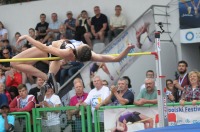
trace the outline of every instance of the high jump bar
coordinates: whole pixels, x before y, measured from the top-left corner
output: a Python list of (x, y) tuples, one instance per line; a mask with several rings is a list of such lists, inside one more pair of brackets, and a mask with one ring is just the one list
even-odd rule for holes
[[(20, 58), (6, 59), (0, 59), (0, 62), (19, 62), (34, 61), (49, 61), (60, 60), (63, 58), (57, 57), (47, 57), (45, 58)], [(157, 56), (157, 52), (142, 52), (138, 53), (130, 53), (126, 56), (133, 56), (148, 55), (153, 55)], [(117, 56), (120, 54), (109, 54), (113, 56)]]

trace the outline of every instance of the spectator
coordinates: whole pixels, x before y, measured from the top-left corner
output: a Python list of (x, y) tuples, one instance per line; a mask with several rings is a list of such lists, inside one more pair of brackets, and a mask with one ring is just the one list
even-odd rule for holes
[[(0, 67), (3, 71), (4, 72), (9, 71), (11, 69), (10, 64), (10, 62), (0, 62)], [(11, 59), (10, 53), (8, 49), (3, 49), (3, 53), (2, 51), (3, 56), (2, 59)]]
[(9, 93), (5, 88), (5, 84), (1, 83), (0, 84), (0, 94), (5, 94), (7, 98), (8, 102), (9, 105), (11, 101), (12, 100), (10, 94)]
[(6, 29), (1, 21), (0, 22), (0, 41), (3, 40), (8, 39), (8, 33), (7, 29)]
[(167, 79), (166, 82), (166, 95), (168, 99), (168, 103), (173, 102), (178, 102), (175, 93), (176, 95), (176, 90), (177, 90), (174, 86), (173, 81), (171, 79)]
[(21, 52), (22, 48), (23, 45), (27, 43), (26, 40), (23, 40), (18, 43), (19, 44), (16, 43), (18, 39), (21, 35), (18, 31), (17, 33), (16, 31), (14, 39), (12, 41), (11, 46), (13, 51), (13, 55), (16, 55)]
[[(70, 101), (70, 106), (75, 106), (79, 107), (83, 101), (87, 98), (88, 95), (89, 94), (84, 92), (84, 88), (82, 80), (80, 81), (74, 81), (74, 86), (76, 94), (76, 95), (71, 98)], [(78, 108), (77, 110), (70, 110), (68, 117), (69, 120), (73, 114), (74, 116), (75, 114), (76, 119), (75, 120), (75, 132), (82, 132), (81, 120), (81, 116), (79, 112), (80, 112)], [(73, 124), (72, 127), (74, 126)]]
[(76, 22), (76, 19), (73, 18), (73, 14), (72, 11), (68, 11), (66, 15), (67, 15), (67, 18), (64, 23), (66, 27), (66, 32), (70, 37), (67, 39), (73, 39), (75, 35), (75, 28), (76, 24), (75, 26)]
[[(35, 106), (36, 101), (34, 96), (32, 95), (28, 95), (28, 91), (26, 85), (22, 84), (21, 83), (18, 87), (19, 96), (15, 97), (12, 101), (9, 106), (10, 106), (10, 111), (13, 112), (22, 112), (26, 111), (27, 112), (31, 112), (32, 108), (36, 107)], [(21, 119), (20, 120), (16, 120), (15, 123), (15, 131), (19, 131), (21, 132), (25, 131), (25, 120)]]
[(0, 108), (1, 109), (0, 122), (0, 131), (3, 132), (13, 132), (14, 130), (14, 123), (15, 119), (14, 115), (8, 115), (10, 111), (8, 104), (2, 104)]
[(58, 32), (59, 34), (59, 26), (62, 24), (58, 19), (57, 13), (52, 13), (51, 16), (52, 22), (50, 23), (46, 32), (47, 32), (47, 34), (43, 40), (42, 41), (44, 44), (48, 39), (52, 34), (54, 37), (54, 39), (57, 38)]
[(132, 87), (131, 83), (131, 79), (127, 76), (123, 76), (122, 78), (126, 79), (128, 82), (128, 88), (134, 95), (135, 93)]
[(129, 90), (128, 89), (128, 80), (123, 78), (120, 78), (118, 81), (118, 87), (117, 87), (113, 85), (112, 85), (110, 89), (111, 89), (111, 94), (100, 104), (102, 105), (106, 105), (112, 102), (115, 105), (132, 105), (134, 101), (134, 97), (133, 93)]
[(178, 73), (179, 73), (173, 83), (174, 83), (175, 87), (178, 89), (176, 94), (178, 98), (178, 100), (180, 100), (182, 95), (183, 89), (184, 91), (184, 86), (189, 85), (190, 85), (189, 79), (188, 76), (187, 69), (188, 65), (186, 61), (182, 60), (183, 61), (179, 61), (178, 64)]
[(109, 87), (108, 86), (108, 81), (106, 80), (102, 80), (102, 82), (103, 86)]
[(66, 39), (72, 37), (70, 36), (66, 33), (66, 29), (65, 24), (61, 24), (59, 27), (59, 33), (57, 37), (57, 40)]
[[(44, 80), (41, 78), (37, 78), (36, 83), (36, 87), (35, 87), (31, 89), (30, 88), (29, 95), (34, 95), (36, 100), (36, 103), (39, 104), (39, 102), (38, 98), (40, 94), (41, 90), (40, 92), (42, 85), (43, 87)], [(42, 101), (43, 101), (43, 100), (42, 99)]]
[[(70, 90), (67, 94), (66, 103), (65, 104), (66, 106), (70, 105), (70, 101), (72, 97), (76, 95), (76, 92), (74, 87), (73, 86), (72, 90)], [(75, 78), (73, 82), (74, 84), (77, 83), (82, 83), (83, 85), (83, 83), (82, 79), (77, 77), (78, 78)], [(84, 93), (88, 93), (90, 91), (88, 89), (84, 88), (83, 92), (84, 90)]]
[[(29, 36), (33, 38), (33, 39), (37, 39), (36, 36), (35, 29), (31, 28), (29, 28), (28, 33), (29, 31)], [(26, 45), (27, 44), (31, 46), (29, 47), (32, 47), (32, 44), (27, 41)], [(22, 45), (22, 47), (23, 47), (23, 46)]]
[(85, 65), (81, 62), (72, 61), (74, 62), (69, 62), (68, 64), (70, 67), (66, 69), (67, 68), (62, 68), (60, 72), (60, 85), (63, 85), (64, 83), (65, 82), (71, 77), (80, 69)]
[(11, 46), (10, 45), (9, 40), (7, 39), (3, 40), (2, 39), (3, 45), (3, 49), (8, 49), (10, 54), (11, 57), (13, 55)]
[(110, 19), (110, 30), (108, 32), (108, 36), (109, 42), (111, 42), (114, 36), (115, 37), (117, 36), (125, 29), (126, 25), (126, 19), (125, 17), (121, 12), (122, 9), (120, 5), (116, 5), (115, 8), (115, 15), (111, 16)]
[[(86, 105), (91, 105), (92, 109), (93, 121), (94, 124), (94, 110), (99, 108), (100, 107), (102, 102), (110, 95), (110, 92), (108, 87), (103, 86), (102, 81), (100, 77), (101, 76), (95, 76), (93, 79), (93, 81), (95, 88), (90, 91), (86, 99), (81, 105), (88, 106)], [(103, 119), (103, 115), (100, 115), (100, 127), (103, 128), (104, 128)]]
[(50, 24), (46, 22), (46, 15), (42, 13), (40, 16), (40, 21), (41, 22), (37, 23), (36, 28), (35, 26), (37, 40), (41, 40), (45, 38), (44, 37), (47, 35), (47, 30), (49, 25)]
[(8, 99), (6, 95), (7, 94), (0, 94), (0, 106), (3, 104), (8, 104)]
[(0, 68), (0, 83), (6, 84), (5, 83), (5, 76), (2, 68)]
[(196, 105), (197, 101), (199, 101), (200, 99), (200, 74), (198, 71), (191, 71), (188, 76), (189, 78), (190, 85), (188, 85), (184, 86), (184, 90), (182, 96), (181, 95), (180, 105), (184, 106), (185, 101), (190, 102), (192, 102), (193, 105)]
[(86, 10), (83, 10), (80, 15), (79, 14), (76, 20), (76, 27), (75, 36), (75, 40), (83, 41), (85, 42), (84, 36), (83, 36), (86, 32), (90, 32), (91, 25), (91, 21), (89, 17), (88, 18), (88, 14)]
[(22, 73), (13, 68), (11, 68), (11, 70), (7, 72), (6, 83), (6, 88), (7, 86), (10, 90), (11, 87), (13, 87), (17, 88), (20, 83), (21, 85), (22, 81)]
[(155, 86), (155, 82), (153, 78), (146, 78), (145, 81), (145, 86), (146, 88), (141, 91), (140, 92), (136, 99), (137, 100), (133, 103), (136, 105), (140, 105), (139, 106), (146, 104), (157, 104), (157, 90)]
[(98, 39), (102, 41), (103, 42), (104, 40), (105, 34), (106, 36), (108, 29), (109, 31), (107, 16), (101, 13), (100, 10), (99, 6), (95, 6), (94, 9), (95, 15), (96, 16), (92, 17), (91, 22), (91, 32), (88, 32), (84, 34), (84, 37), (87, 43), (91, 48), (93, 47), (91, 39)]
[[(153, 78), (154, 80), (154, 71), (153, 70), (149, 70), (147, 71), (146, 72), (146, 78)], [(146, 88), (145, 84), (144, 84), (140, 87), (140, 91), (141, 91)]]
[[(61, 130), (60, 126), (60, 122), (59, 113), (58, 111), (55, 111), (51, 112), (43, 113), (47, 115), (43, 115), (47, 118), (42, 120), (42, 132), (58, 132)], [(61, 101), (58, 95), (55, 95), (54, 92), (53, 88), (49, 87), (47, 88), (49, 89), (47, 89), (45, 94), (44, 101), (40, 103), (40, 107), (41, 106), (45, 108), (60, 107), (61, 103)]]

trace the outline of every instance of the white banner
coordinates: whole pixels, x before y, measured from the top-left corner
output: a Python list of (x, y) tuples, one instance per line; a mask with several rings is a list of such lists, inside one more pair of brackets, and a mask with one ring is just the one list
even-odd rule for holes
[[(155, 25), (153, 15), (153, 11), (151, 10), (145, 14), (138, 20), (129, 28), (121, 34), (118, 38), (113, 40), (112, 44), (108, 47), (106, 49), (103, 53), (104, 54), (119, 54), (126, 48), (128, 44), (133, 44), (135, 45), (135, 49), (131, 50), (130, 53), (138, 52), (142, 52), (146, 51), (152, 47), (154, 43), (155, 39), (154, 38)], [(85, 85), (85, 87), (90, 87), (91, 82), (90, 78), (91, 78), (95, 75), (100, 75), (101, 77), (109, 82), (113, 82), (117, 81), (122, 73), (135, 61), (137, 57), (132, 57), (134, 56), (128, 57), (128, 56), (123, 58), (120, 62), (112, 63), (96, 63), (95, 66), (93, 62), (90, 66), (91, 67), (86, 67), (81, 73), (81, 75), (84, 81)]]
[[(104, 111), (104, 116), (105, 132), (112, 132), (115, 130), (120, 130), (125, 131), (126, 127), (127, 128), (127, 132), (132, 132), (146, 129), (151, 126), (149, 123), (152, 123), (153, 128), (158, 127), (159, 127), (159, 123), (158, 108), (156, 107), (134, 107), (136, 108), (132, 108), (124, 109), (126, 108), (112, 109), (108, 109)], [(200, 106), (198, 105), (194, 106), (190, 105), (182, 107), (183, 106), (168, 106), (168, 121), (170, 126), (177, 125), (185, 124), (189, 124), (200, 123)], [(125, 121), (127, 120), (125, 119), (132, 121), (132, 122)], [(129, 114), (129, 117), (124, 116)], [(139, 119), (137, 118), (139, 115)]]
[(180, 38), (181, 43), (199, 43), (200, 41), (200, 28), (192, 28), (194, 29), (190, 28), (192, 29), (184, 29), (180, 30), (180, 34), (181, 38), (180, 36), (181, 40)]

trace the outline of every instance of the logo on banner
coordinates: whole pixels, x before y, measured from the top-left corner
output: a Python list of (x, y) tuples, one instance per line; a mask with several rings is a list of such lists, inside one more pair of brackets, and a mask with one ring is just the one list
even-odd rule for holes
[(194, 33), (190, 31), (191, 32), (187, 32), (185, 36), (185, 37), (188, 41), (192, 41), (194, 38)]

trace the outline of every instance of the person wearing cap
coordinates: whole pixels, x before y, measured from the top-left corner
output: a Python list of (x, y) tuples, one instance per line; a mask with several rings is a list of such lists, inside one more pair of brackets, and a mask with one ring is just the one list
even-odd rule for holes
[(8, 132), (6, 131), (13, 132), (14, 130), (14, 125), (15, 119), (14, 115), (8, 115), (8, 114), (10, 111), (8, 104), (2, 104), (0, 108), (1, 112), (0, 119), (0, 132)]
[[(42, 132), (59, 132), (61, 128), (60, 127), (60, 116), (59, 118), (60, 113), (57, 111), (54, 111), (50, 112), (44, 112), (44, 119), (42, 121)], [(54, 95), (54, 90), (51, 86), (47, 87), (45, 94), (44, 101), (42, 102), (40, 102), (40, 106), (46, 108), (60, 107), (61, 105), (61, 101), (59, 96), (55, 94)]]
[(72, 11), (68, 11), (66, 15), (67, 15), (67, 18), (64, 23), (66, 27), (66, 30), (67, 34), (68, 34), (72, 37), (67, 39), (73, 39), (75, 35), (76, 20), (76, 19), (73, 18), (73, 14)]

